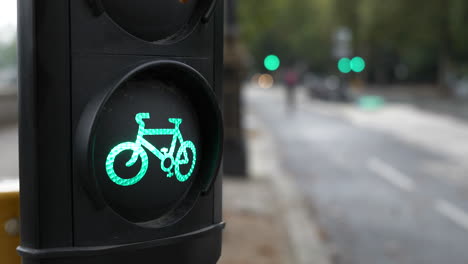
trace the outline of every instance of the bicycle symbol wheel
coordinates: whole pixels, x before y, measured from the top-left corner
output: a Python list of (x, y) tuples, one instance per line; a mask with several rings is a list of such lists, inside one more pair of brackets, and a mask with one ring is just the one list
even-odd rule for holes
[[(128, 143), (123, 143), (118, 145), (112, 149), (108, 155), (106, 162), (106, 170), (109, 177), (113, 182), (119, 185), (124, 186), (130, 186), (135, 184), (139, 182), (145, 175), (148, 168), (148, 157), (144, 149), (131, 142), (126, 142)], [(141, 166), (140, 170), (137, 175), (131, 178), (122, 178), (115, 173), (114, 164), (116, 157), (124, 151), (134, 151), (138, 152), (139, 157), (141, 160)]]
[[(176, 177), (178, 181), (183, 182), (187, 181), (191, 176), (195, 168), (197, 154), (196, 153), (196, 149), (194, 144), (190, 141), (186, 141), (184, 142), (183, 142), (178, 151), (176, 155), (175, 164), (175, 171)], [(181, 173), (181, 169), (180, 166), (183, 165), (187, 165), (185, 164), (189, 164), (189, 169), (187, 173), (185, 174)], [(186, 151), (191, 150), (192, 154), (192, 159), (190, 163), (188, 152)], [(184, 155), (184, 158), (182, 158), (182, 155)]]

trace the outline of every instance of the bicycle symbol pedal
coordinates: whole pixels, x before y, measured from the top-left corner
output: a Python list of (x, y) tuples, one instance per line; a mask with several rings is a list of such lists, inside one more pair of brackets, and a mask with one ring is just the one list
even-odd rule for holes
[[(139, 126), (137, 134), (137, 138), (135, 142), (128, 142), (122, 143), (114, 147), (107, 156), (106, 165), (106, 171), (109, 178), (116, 184), (122, 186), (131, 186), (137, 183), (146, 175), (149, 165), (147, 150), (161, 160), (161, 170), (166, 173), (168, 178), (170, 178), (175, 175), (179, 182), (186, 182), (192, 175), (195, 168), (197, 154), (195, 144), (191, 141), (184, 141), (180, 129), (183, 120), (179, 118), (169, 118), (168, 121), (176, 126), (172, 129), (146, 129), (144, 119), (150, 119), (150, 113), (138, 113), (135, 117), (136, 122)], [(141, 167), (137, 175), (131, 178), (123, 178), (117, 175), (115, 171), (114, 164), (117, 156), (123, 152), (128, 150), (133, 151), (131, 158), (126, 164), (126, 167), (131, 167), (137, 163), (139, 158), (141, 161)], [(170, 148), (164, 147), (159, 150), (144, 138), (144, 136), (172, 136), (172, 142)], [(185, 174), (181, 172), (181, 165), (189, 165), (189, 170)], [(189, 158), (188, 151), (192, 151), (192, 159)], [(181, 144), (176, 152), (177, 143)]]

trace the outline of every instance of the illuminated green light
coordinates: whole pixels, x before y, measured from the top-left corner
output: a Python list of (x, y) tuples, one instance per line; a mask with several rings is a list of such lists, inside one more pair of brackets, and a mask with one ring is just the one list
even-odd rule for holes
[(363, 58), (359, 57), (355, 57), (351, 60), (350, 65), (350, 67), (354, 72), (359, 73), (365, 70), (366, 64)]
[(274, 55), (270, 55), (265, 58), (264, 63), (265, 68), (270, 71), (276, 71), (280, 66), (280, 60), (278, 56)]
[[(167, 121), (175, 125), (175, 129), (145, 129), (145, 123), (142, 119), (150, 119), (150, 113), (140, 113), (136, 115), (135, 119), (139, 127), (136, 142), (130, 142), (122, 143), (114, 147), (108, 155), (105, 166), (109, 178), (116, 184), (122, 186), (129, 186), (134, 185), (140, 181), (146, 174), (149, 164), (148, 157), (145, 148), (161, 160), (160, 166), (162, 171), (166, 173), (168, 178), (172, 177), (174, 174), (179, 182), (185, 182), (191, 177), (195, 169), (197, 153), (194, 143), (190, 141), (184, 141), (179, 128), (183, 120), (178, 118), (171, 118)], [(124, 151), (132, 151), (133, 155), (126, 164), (127, 167), (131, 167), (141, 158), (141, 168), (137, 175), (131, 178), (123, 178), (117, 175), (114, 168), (115, 158)], [(172, 135), (173, 137), (170, 148), (164, 147), (160, 151), (153, 145), (143, 138), (145, 136), (157, 136), (159, 135), (163, 136)], [(186, 174), (182, 174), (180, 166), (189, 164), (190, 168)], [(193, 157), (191, 163), (187, 150), (192, 151)], [(176, 147), (178, 141), (180, 145), (176, 154)], [(170, 161), (169, 166), (166, 166), (166, 160)]]
[(338, 62), (338, 68), (340, 72), (345, 73), (350, 73), (351, 71), (351, 62), (349, 58), (341, 58)]

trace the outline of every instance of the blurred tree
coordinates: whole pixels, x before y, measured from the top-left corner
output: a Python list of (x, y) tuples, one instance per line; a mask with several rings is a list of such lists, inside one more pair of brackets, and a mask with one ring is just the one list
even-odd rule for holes
[[(359, 31), (358, 38), (361, 45), (370, 49), (370, 57), (375, 60), (382, 61), (387, 65), (388, 61), (378, 56), (389, 52), (398, 58), (394, 63), (403, 62), (408, 66), (410, 71), (416, 72), (422, 70), (427, 72), (431, 77), (431, 69), (439, 71), (435, 79), (446, 93), (448, 89), (447, 83), (455, 71), (454, 63), (467, 63), (468, 55), (467, 37), (464, 31), (468, 25), (468, 3), (463, 0), (414, 0), (410, 1), (402, 0), (384, 1), (360, 0), (358, 7), (359, 22), (357, 26)], [(376, 64), (377, 69), (382, 65)]]
[(330, 40), (332, 24), (332, 16), (327, 13), (333, 11), (330, 1), (324, 0), (313, 0), (309, 1), (297, 0), (259, 0), (253, 1), (245, 0), (241, 0), (239, 9), (241, 25), (241, 33), (243, 38), (249, 47), (254, 59), (254, 65), (260, 70), (263, 58), (267, 55), (273, 53), (281, 57), (282, 61), (286, 64), (290, 64), (298, 62), (302, 62), (319, 69), (325, 69), (330, 53)]
[(447, 80), (459, 69), (468, 67), (468, 35), (465, 30), (468, 26), (468, 0), (394, 0), (390, 1), (362, 0), (240, 0), (241, 33), (255, 60), (256, 66), (260, 68), (262, 59), (269, 53), (278, 54), (285, 62), (303, 61), (315, 68), (326, 70), (331, 58), (330, 48), (332, 35), (338, 27), (345, 26), (352, 29), (355, 53), (366, 58), (369, 64), (368, 71), (373, 73), (373, 79), (379, 81), (378, 75), (393, 78), (397, 65), (406, 65), (410, 76), (416, 77), (421, 81), (436, 81), (447, 91)]
[(12, 40), (5, 42), (0, 42), (0, 68), (9, 67), (14, 67), (17, 63), (17, 54), (16, 39), (12, 39)]
[(449, 33), (451, 37), (451, 41), (453, 52), (453, 56), (456, 61), (463, 64), (468, 64), (468, 35), (466, 30), (468, 26), (468, 2), (465, 0), (450, 0), (451, 4), (448, 10), (448, 17)]

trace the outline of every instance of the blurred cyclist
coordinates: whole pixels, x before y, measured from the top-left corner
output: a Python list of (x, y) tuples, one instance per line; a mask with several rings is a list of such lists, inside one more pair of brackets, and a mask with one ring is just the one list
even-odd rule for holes
[(298, 73), (296, 71), (292, 70), (288, 70), (285, 75), (284, 78), (286, 86), (286, 100), (287, 106), (289, 110), (293, 110), (295, 109), (296, 101), (296, 87), (298, 83), (299, 79)]

